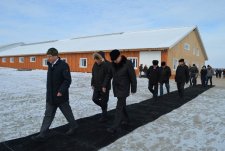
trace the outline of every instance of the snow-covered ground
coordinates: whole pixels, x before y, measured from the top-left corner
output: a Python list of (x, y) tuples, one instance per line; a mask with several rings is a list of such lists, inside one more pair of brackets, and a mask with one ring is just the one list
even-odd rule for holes
[[(221, 79), (218, 83), (221, 85), (219, 87), (215, 87), (205, 92), (198, 97), (179, 108), (159, 118), (153, 122), (147, 124), (137, 129), (131, 133), (119, 139), (115, 142), (104, 148), (101, 150), (116, 150), (114, 151), (122, 150), (126, 151), (139, 150), (192, 150), (225, 150), (225, 89), (220, 81), (225, 83), (225, 79)], [(43, 118), (45, 107), (46, 77), (46, 71), (41, 70), (27, 71), (18, 71), (14, 69), (4, 68), (0, 68), (0, 77), (1, 81), (0, 86), (0, 142), (29, 135), (39, 131)], [(72, 73), (72, 79), (73, 81), (70, 90), (70, 103), (76, 119), (89, 116), (95, 114), (100, 113), (99, 107), (94, 104), (91, 99), (92, 95), (92, 90), (90, 86), (91, 74), (85, 73)], [(138, 78), (138, 91), (135, 95), (128, 97), (127, 105), (139, 102), (152, 97), (147, 88), (147, 79), (142, 78)], [(60, 111), (58, 111), (51, 127), (56, 127), (67, 123)], [(114, 109), (116, 105), (116, 101), (111, 91), (109, 105), (109, 109)], [(171, 80), (171, 91), (177, 90), (173, 79)]]

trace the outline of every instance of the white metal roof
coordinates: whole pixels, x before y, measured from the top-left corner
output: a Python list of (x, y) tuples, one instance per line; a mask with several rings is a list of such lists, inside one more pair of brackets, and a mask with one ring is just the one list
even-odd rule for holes
[(72, 39), (59, 40), (44, 42), (23, 45), (8, 49), (9, 50), (0, 52), (0, 56), (7, 56), (26, 55), (41, 54), (45, 54), (49, 48), (54, 47), (59, 50), (60, 53), (65, 52), (86, 52), (98, 50), (126, 49), (150, 48), (170, 48), (172, 47), (186, 36), (195, 29), (197, 28), (195, 25), (190, 27), (170, 28), (165, 29), (149, 30), (145, 31), (129, 32), (125, 32), (109, 34), (93, 36), (85, 37), (72, 38)]

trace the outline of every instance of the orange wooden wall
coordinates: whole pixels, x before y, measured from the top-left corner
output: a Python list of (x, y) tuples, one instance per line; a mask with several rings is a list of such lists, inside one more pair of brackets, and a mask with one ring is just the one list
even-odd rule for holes
[[(70, 53), (60, 54), (59, 56), (62, 58), (66, 58), (72, 72), (90, 72), (92, 71), (92, 67), (94, 63), (93, 56), (93, 52), (88, 52), (90, 53)], [(14, 58), (14, 63), (10, 63), (10, 57), (5, 57), (3, 58), (6, 58), (6, 63), (2, 62), (2, 59), (3, 57), (0, 57), (0, 67), (7, 67), (19, 69), (19, 68), (32, 69), (42, 69), (46, 70), (48, 68), (44, 66), (43, 65), (43, 59), (47, 57), (44, 55), (35, 55), (36, 59), (36, 62), (30, 62), (30, 57), (35, 56), (33, 55), (30, 56), (22, 56), (20, 57), (24, 57), (24, 63), (19, 63), (19, 56), (15, 57)], [(127, 57), (137, 57), (139, 58), (139, 51), (121, 51), (121, 54)], [(79, 63), (80, 65), (80, 58), (87, 58), (87, 67), (85, 68), (80, 68)], [(106, 52), (105, 55), (107, 60), (110, 61), (111, 61), (110, 59), (109, 52)], [(138, 74), (138, 70), (136, 70), (137, 75)], [(141, 59), (137, 59), (139, 60)]]

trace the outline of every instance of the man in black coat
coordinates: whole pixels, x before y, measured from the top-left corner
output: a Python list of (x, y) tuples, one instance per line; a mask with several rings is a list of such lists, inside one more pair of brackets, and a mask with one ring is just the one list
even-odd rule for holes
[(105, 80), (103, 88), (103, 92), (106, 92), (106, 87), (109, 81), (113, 78), (113, 83), (112, 81), (114, 96), (118, 99), (117, 103), (115, 116), (114, 123), (111, 127), (107, 129), (108, 132), (113, 133), (117, 131), (121, 124), (128, 124), (129, 120), (128, 115), (126, 111), (126, 98), (130, 95), (130, 91), (132, 93), (136, 93), (137, 87), (137, 83), (136, 76), (132, 63), (124, 56), (120, 55), (120, 51), (116, 49), (110, 52), (110, 56), (112, 61), (112, 68), (111, 66), (108, 76), (107, 74), (107, 79)]
[(167, 91), (168, 94), (170, 91), (169, 79), (171, 75), (171, 70), (169, 66), (167, 66), (165, 61), (163, 61), (162, 63), (161, 61), (160, 74), (159, 82), (160, 84), (160, 96), (164, 95), (163, 94), (163, 85), (164, 83)]
[(181, 99), (183, 99), (184, 95), (184, 90), (185, 82), (188, 83), (189, 79), (189, 70), (187, 65), (185, 65), (184, 60), (185, 59), (180, 59), (179, 62), (179, 64), (176, 70), (175, 80), (177, 84), (178, 92)]
[(190, 86), (196, 86), (197, 82), (197, 76), (198, 78), (199, 71), (195, 64), (193, 64), (192, 68), (191, 66), (189, 70), (190, 74)]
[(71, 82), (70, 68), (69, 67), (67, 63), (63, 61), (58, 57), (58, 53), (57, 49), (53, 48), (49, 48), (47, 52), (48, 63), (47, 82), (46, 104), (46, 107), (45, 114), (41, 128), (40, 133), (32, 138), (33, 140), (38, 141), (45, 141), (48, 137), (49, 128), (55, 116), (55, 115), (57, 108), (59, 108), (66, 118), (69, 123), (70, 127), (70, 129), (65, 134), (69, 135), (73, 134), (78, 126), (77, 122), (76, 122), (69, 104), (69, 89)]
[(157, 100), (158, 92), (158, 86), (160, 75), (160, 70), (158, 66), (158, 60), (154, 60), (152, 61), (153, 65), (149, 67), (149, 69), (147, 71), (147, 78), (149, 79), (148, 88), (149, 90), (153, 95), (154, 100)]
[(95, 62), (92, 69), (92, 75), (91, 84), (93, 91), (93, 95), (92, 99), (94, 103), (101, 107), (102, 111), (102, 117), (98, 120), (101, 122), (105, 122), (107, 119), (107, 109), (109, 97), (109, 93), (111, 88), (111, 82), (109, 81), (106, 86), (106, 92), (102, 92), (103, 83), (106, 78), (106, 76), (108, 73), (110, 66), (111, 68), (110, 62), (109, 62), (105, 59), (105, 55), (104, 52), (100, 51), (101, 52), (94, 53), (93, 56)]

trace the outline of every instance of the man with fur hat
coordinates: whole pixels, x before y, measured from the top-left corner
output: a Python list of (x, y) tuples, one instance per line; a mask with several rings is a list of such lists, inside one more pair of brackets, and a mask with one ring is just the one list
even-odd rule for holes
[(176, 70), (175, 80), (177, 84), (178, 93), (180, 98), (183, 100), (184, 94), (184, 90), (185, 82), (188, 83), (189, 81), (189, 70), (187, 65), (185, 65), (184, 60), (185, 59), (180, 59), (179, 62), (179, 64)]
[(119, 50), (115, 49), (110, 52), (110, 56), (112, 61), (112, 67), (110, 70), (108, 76), (107, 74), (107, 79), (104, 83), (103, 92), (107, 91), (106, 90), (107, 85), (110, 80), (113, 79), (113, 88), (114, 96), (117, 97), (117, 103), (115, 116), (114, 123), (111, 127), (107, 129), (108, 132), (113, 133), (117, 132), (117, 131), (120, 127), (121, 126), (127, 125), (129, 121), (128, 115), (126, 109), (126, 98), (130, 95), (130, 91), (132, 93), (136, 93), (137, 87), (137, 83), (135, 71), (132, 64), (125, 56), (121, 55)]
[(148, 88), (149, 90), (153, 95), (154, 100), (157, 100), (158, 92), (158, 86), (160, 75), (160, 71), (158, 65), (158, 60), (154, 60), (152, 61), (153, 65), (149, 67), (149, 69), (147, 71), (147, 77), (149, 80)]
[(92, 69), (92, 75), (91, 84), (93, 91), (93, 95), (92, 99), (94, 103), (101, 107), (102, 111), (102, 117), (98, 120), (101, 122), (105, 122), (107, 119), (107, 109), (109, 97), (109, 93), (111, 88), (111, 82), (109, 81), (106, 86), (106, 90), (104, 93), (102, 90), (103, 83), (106, 78), (106, 76), (108, 73), (110, 67), (110, 63), (105, 59), (105, 55), (104, 52), (100, 51), (93, 54), (93, 59), (94, 57), (95, 62)]
[(47, 82), (46, 103), (46, 107), (45, 114), (41, 128), (40, 133), (37, 135), (31, 138), (35, 141), (45, 141), (49, 136), (49, 128), (55, 116), (55, 115), (57, 108), (59, 108), (69, 123), (70, 129), (65, 134), (70, 135), (74, 133), (78, 126), (77, 122), (76, 122), (70, 106), (69, 103), (69, 89), (71, 82), (71, 78), (70, 69), (67, 63), (59, 58), (57, 49), (53, 48), (49, 48), (47, 52), (48, 63)]
[(171, 74), (171, 70), (169, 66), (167, 66), (165, 61), (162, 61), (161, 63), (160, 72), (160, 76), (159, 80), (160, 86), (160, 96), (164, 95), (163, 94), (163, 85), (164, 83), (167, 91), (167, 95), (170, 91), (170, 86), (169, 81)]

